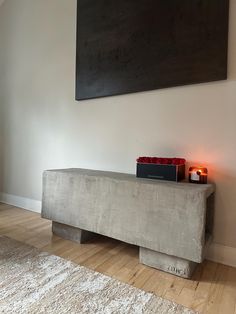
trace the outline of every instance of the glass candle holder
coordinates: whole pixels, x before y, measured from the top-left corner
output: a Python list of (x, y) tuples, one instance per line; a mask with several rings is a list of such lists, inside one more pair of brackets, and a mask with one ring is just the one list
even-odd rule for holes
[(208, 172), (207, 168), (203, 167), (194, 166), (189, 168), (189, 182), (191, 183), (206, 184), (207, 182)]

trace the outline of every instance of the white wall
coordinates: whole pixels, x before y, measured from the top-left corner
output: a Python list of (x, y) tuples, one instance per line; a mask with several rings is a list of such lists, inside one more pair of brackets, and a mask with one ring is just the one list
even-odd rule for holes
[[(3, 70), (4, 72), (3, 64), (4, 60), (3, 55), (3, 51), (0, 47), (0, 191), (2, 191), (3, 177), (3, 119), (3, 97), (2, 90), (4, 82), (4, 75)], [(0, 43), (4, 42), (3, 41), (2, 35), (3, 35), (1, 31), (0, 32)], [(0, 20), (0, 31), (3, 26), (1, 17)], [(0, 6), (2, 5), (3, 1), (1, 0), (0, 1)], [(1, 11), (0, 12), (0, 17), (1, 15)]]
[(0, 10), (0, 32), (2, 56), (6, 73), (0, 87), (1, 103), (4, 109), (4, 158), (3, 192), (37, 200), (41, 200), (41, 178), (43, 169), (69, 167), (79, 167), (111, 170), (131, 173), (135, 173), (135, 158), (140, 155), (177, 156), (186, 157), (190, 164), (200, 162), (208, 166), (211, 180), (217, 183), (215, 229), (215, 241), (228, 246), (236, 247), (236, 164), (235, 160), (236, 144), (235, 136), (236, 132), (236, 42), (232, 40), (236, 37), (236, 1), (231, 1), (229, 60), (229, 79), (226, 81), (159, 90), (155, 91), (78, 102), (74, 100), (74, 93), (76, 0), (6, 0)]

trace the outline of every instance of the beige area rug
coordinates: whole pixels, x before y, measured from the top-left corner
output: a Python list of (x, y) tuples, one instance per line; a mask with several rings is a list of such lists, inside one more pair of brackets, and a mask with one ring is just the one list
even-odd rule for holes
[(37, 249), (14, 240), (0, 236), (0, 313), (31, 313), (52, 313), (61, 314), (65, 313), (112, 314), (118, 313), (125, 314), (159, 313), (164, 314), (193, 314), (194, 312), (184, 307), (133, 287), (106, 276), (70, 262), (59, 257), (42, 252)]

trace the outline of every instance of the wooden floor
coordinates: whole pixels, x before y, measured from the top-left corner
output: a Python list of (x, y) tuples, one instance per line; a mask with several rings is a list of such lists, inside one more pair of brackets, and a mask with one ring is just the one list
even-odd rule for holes
[(139, 263), (138, 256), (138, 248), (106, 237), (99, 237), (85, 244), (80, 245), (76, 243), (54, 236), (51, 232), (51, 222), (43, 219), (38, 214), (0, 203), (0, 235), (5, 235), (9, 237), (26, 243), (79, 264), (116, 278), (121, 281), (126, 282), (134, 286), (154, 293), (157, 295), (184, 305), (201, 313), (224, 314), (236, 314), (236, 268), (229, 267), (224, 265), (206, 261), (197, 268), (192, 280), (183, 279), (145, 266)]

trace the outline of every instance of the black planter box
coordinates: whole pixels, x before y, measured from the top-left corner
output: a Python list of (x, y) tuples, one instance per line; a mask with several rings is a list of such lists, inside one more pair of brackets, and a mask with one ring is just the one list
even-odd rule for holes
[(137, 167), (136, 176), (142, 178), (157, 179), (161, 180), (176, 181), (180, 181), (185, 179), (185, 165), (171, 165), (144, 163), (137, 163)]

